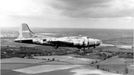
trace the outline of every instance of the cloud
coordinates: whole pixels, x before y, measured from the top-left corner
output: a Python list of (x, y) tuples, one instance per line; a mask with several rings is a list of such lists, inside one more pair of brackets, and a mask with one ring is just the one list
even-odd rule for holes
[(75, 18), (97, 18), (112, 17), (134, 17), (134, 0), (57, 0), (57, 1), (52, 3), (52, 6), (57, 9), (61, 11), (62, 15)]
[(57, 16), (59, 16), (58, 13), (58, 11), (51, 7), (50, 6), (51, 1), (54, 1), (52, 0), (0, 0), (0, 17), (1, 15), (0, 19), (1, 25), (0, 25), (1, 27), (10, 26), (17, 26), (17, 25), (22, 23), (23, 22), (29, 22), (27, 23), (35, 21), (37, 22), (41, 20), (42, 21), (51, 19), (58, 18)]
[[(133, 28), (130, 26), (133, 26), (134, 22), (134, 0), (0, 0), (0, 26), (3, 27), (13, 27), (17, 26), (22, 23), (25, 22), (33, 26), (45, 27), (63, 27), (63, 28), (67, 27), (71, 28), (69, 27), (76, 28), (74, 27), (80, 28), (84, 27), (89, 28), (128, 28)], [(123, 18), (127, 18), (128, 19), (123, 19)]]
[(31, 0), (0, 0), (0, 7), (1, 11), (0, 9), (1, 14), (10, 15), (16, 15), (21, 16), (19, 15), (24, 16), (34, 16), (36, 12), (36, 15), (39, 15), (41, 10), (39, 7), (38, 5), (37, 7), (37, 4)]
[(12, 16), (21, 17), (41, 17), (39, 16), (44, 17), (49, 17), (49, 16), (51, 17), (56, 15), (58, 11), (57, 12), (54, 8), (50, 7), (49, 3), (52, 3), (50, 2), (54, 0), (0, 0), (0, 15)]
[(42, 17), (46, 18), (47, 17), (52, 18), (50, 17), (57, 18), (55, 17), (59, 18), (62, 17), (62, 19), (65, 15), (65, 17), (78, 18), (96, 18), (113, 17), (134, 17), (134, 0), (0, 0), (0, 15), (5, 15), (21, 17)]

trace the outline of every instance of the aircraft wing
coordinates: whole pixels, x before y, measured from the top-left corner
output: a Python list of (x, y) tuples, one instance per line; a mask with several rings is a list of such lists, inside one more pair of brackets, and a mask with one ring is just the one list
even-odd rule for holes
[(72, 46), (74, 44), (72, 42), (62, 41), (49, 41), (47, 42), (53, 45), (62, 46)]

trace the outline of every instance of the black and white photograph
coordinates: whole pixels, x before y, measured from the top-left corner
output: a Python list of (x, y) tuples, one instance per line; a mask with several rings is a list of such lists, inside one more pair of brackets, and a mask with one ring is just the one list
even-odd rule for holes
[(0, 0), (0, 52), (1, 56), (0, 61), (0, 75), (134, 75), (134, 0)]

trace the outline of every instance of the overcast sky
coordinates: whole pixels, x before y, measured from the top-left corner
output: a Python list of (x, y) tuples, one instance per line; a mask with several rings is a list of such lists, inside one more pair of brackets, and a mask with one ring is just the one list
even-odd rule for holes
[(134, 28), (134, 0), (0, 0), (0, 27), (19, 27), (21, 23), (26, 23), (32, 27), (38, 27), (55, 28), (113, 28), (130, 29)]

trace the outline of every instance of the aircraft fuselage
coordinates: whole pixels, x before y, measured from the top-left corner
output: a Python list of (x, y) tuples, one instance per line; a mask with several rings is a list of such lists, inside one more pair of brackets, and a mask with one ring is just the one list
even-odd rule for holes
[(95, 47), (100, 45), (102, 43), (101, 40), (97, 39), (90, 38), (85, 36), (77, 36), (63, 37), (49, 37), (51, 36), (38, 37), (41, 35), (38, 35), (32, 32), (28, 26), (28, 25), (24, 23), (25, 24), (22, 24), (19, 34), (18, 38), (14, 40), (16, 41), (14, 42), (24, 43), (35, 44), (39, 45), (43, 45), (54, 46), (56, 48), (60, 47), (58, 46), (69, 47), (76, 47), (80, 49), (83, 48), (88, 48), (92, 47), (96, 48)]

